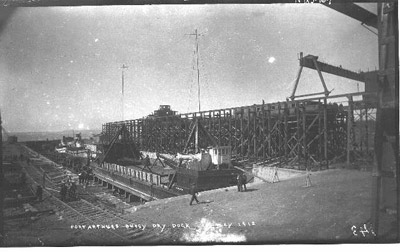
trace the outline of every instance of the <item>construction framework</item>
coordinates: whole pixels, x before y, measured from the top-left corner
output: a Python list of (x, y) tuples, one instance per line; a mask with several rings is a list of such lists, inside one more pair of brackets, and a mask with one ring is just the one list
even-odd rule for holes
[[(291, 165), (300, 164), (328, 165), (330, 161), (341, 159), (351, 161), (355, 157), (350, 154), (355, 150), (359, 127), (361, 117), (373, 121), (371, 113), (366, 117), (360, 114), (358, 107), (360, 103), (351, 102), (352, 98), (361, 94), (343, 95), (350, 98), (349, 106), (335, 103), (327, 103), (328, 99), (314, 98), (298, 101), (289, 101), (270, 104), (260, 104), (250, 106), (191, 113), (165, 117), (137, 119), (103, 124), (102, 133), (102, 143), (108, 146), (113, 140), (119, 142), (132, 141), (140, 150), (163, 153), (175, 154), (184, 150), (187, 145), (186, 141), (191, 133), (194, 123), (198, 120), (207, 132), (215, 139), (214, 143), (200, 136), (199, 145), (202, 149), (215, 144), (222, 146), (227, 145), (232, 146), (232, 155), (238, 161), (261, 162), (272, 160), (277, 160), (282, 164)], [(115, 136), (124, 125), (127, 132), (127, 136), (115, 139)], [(371, 150), (366, 140), (362, 139), (361, 148)], [(374, 108), (367, 107), (368, 112)]]
[[(286, 101), (268, 104), (263, 103), (247, 106), (190, 113), (160, 117), (152, 116), (140, 119), (106, 123), (102, 127), (102, 144), (107, 147), (113, 142), (119, 143), (133, 142), (139, 150), (162, 153), (174, 154), (185, 151), (188, 147), (187, 138), (191, 136), (195, 125), (200, 122), (204, 137), (196, 135), (196, 147), (205, 148), (216, 145), (223, 146), (231, 146), (233, 159), (240, 162), (246, 161), (253, 163), (278, 162), (282, 166), (296, 167), (300, 169), (306, 169), (311, 165), (329, 168), (329, 162), (346, 160), (348, 165), (359, 159), (368, 160), (373, 152), (374, 123), (376, 116), (376, 89), (370, 88), (377, 85), (377, 72), (357, 73), (318, 61), (318, 56), (308, 55), (304, 57), (300, 52), (299, 63), (299, 68), (291, 95)], [(365, 83), (366, 91), (331, 96), (322, 74), (323, 72)], [(316, 70), (321, 81), (323, 91), (310, 94), (296, 95), (302, 71), (304, 67)], [(127, 132), (118, 138), (115, 137), (122, 128)], [(333, 102), (339, 98), (343, 98), (348, 100), (341, 103)]]

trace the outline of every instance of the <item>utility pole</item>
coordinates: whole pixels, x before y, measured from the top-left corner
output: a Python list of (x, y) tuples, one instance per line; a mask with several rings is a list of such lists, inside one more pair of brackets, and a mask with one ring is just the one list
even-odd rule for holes
[(122, 70), (122, 87), (121, 104), (122, 118), (122, 122), (124, 119), (124, 69), (126, 69), (129, 67), (124, 64), (123, 64), (121, 68)]
[(199, 65), (199, 52), (198, 37), (203, 35), (197, 32), (197, 29), (195, 29), (195, 33), (187, 34), (185, 35), (194, 36), (195, 36), (196, 46), (196, 63), (197, 75), (198, 93), (198, 104), (199, 112), (201, 111), (200, 94), (200, 82)]

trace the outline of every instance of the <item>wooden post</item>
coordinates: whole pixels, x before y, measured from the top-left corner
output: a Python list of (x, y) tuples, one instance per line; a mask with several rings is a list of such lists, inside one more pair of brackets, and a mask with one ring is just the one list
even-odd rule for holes
[[(373, 170), (374, 184), (375, 184), (372, 198), (376, 200), (372, 214), (372, 219), (377, 239), (381, 238), (385, 239), (384, 232), (379, 228), (380, 222), (380, 199), (384, 199), (392, 192), (389, 186), (380, 186), (387, 183), (383, 181), (381, 172), (387, 168), (385, 162), (383, 162), (383, 158), (392, 158), (395, 162), (395, 166), (398, 172), (399, 165), (398, 160), (398, 146), (399, 136), (397, 126), (398, 126), (399, 104), (398, 79), (399, 81), (398, 64), (398, 2), (394, 3), (378, 3), (378, 7), (377, 11), (378, 19), (379, 70), (378, 77), (377, 114), (375, 136), (375, 147), (374, 147), (377, 163)], [(397, 221), (395, 230), (397, 241), (400, 240), (399, 224), (400, 216), (400, 200), (397, 194)], [(400, 179), (397, 172), (396, 178), (390, 179), (397, 188), (398, 194), (400, 187)], [(384, 153), (384, 145), (391, 145), (394, 154)]]
[[(303, 67), (304, 66), (300, 66), (296, 76), (296, 79), (295, 84), (292, 91), (291, 98), (294, 99), (296, 91), (299, 81)], [(303, 54), (301, 51), (300, 56), (300, 61), (303, 56)]]
[(195, 126), (195, 153), (198, 153), (199, 151), (199, 129), (198, 124), (199, 122), (197, 118), (194, 120), (196, 120), (195, 123), (194, 128)]
[(376, 115), (375, 143), (374, 146), (375, 156), (376, 160), (376, 164), (373, 168), (372, 173), (372, 199), (373, 203), (371, 205), (371, 220), (373, 224), (374, 230), (377, 236), (379, 235), (379, 228), (380, 210), (382, 194), (383, 189), (382, 186), (382, 177), (381, 173), (383, 165), (383, 138), (384, 134), (383, 129), (382, 108), (381, 109), (378, 99), (378, 105)]
[(257, 115), (257, 110), (256, 106), (254, 106), (253, 121), (254, 125), (253, 126), (253, 141), (254, 157), (257, 158), (258, 158), (257, 143), (257, 139), (260, 137), (257, 137), (257, 117), (256, 119)]
[[(237, 155), (238, 153), (239, 155), (238, 143), (237, 136), (238, 132), (237, 127), (238, 129), (238, 123), (236, 111), (235, 110), (235, 114), (233, 118), (234, 122), (234, 126), (233, 139), (233, 145), (235, 149)], [(233, 146), (232, 149), (233, 151)]]
[(264, 107), (265, 103), (264, 105), (264, 99), (263, 102), (261, 109), (261, 119), (262, 121), (261, 128), (262, 150), (262, 156), (264, 160), (266, 155), (265, 150), (266, 152), (265, 147), (265, 131), (264, 133), (265, 127), (265, 120)]
[(281, 165), (281, 144), (282, 140), (281, 133), (281, 105), (279, 101), (278, 104), (278, 123), (277, 127), (278, 133), (278, 149), (279, 161), (279, 165)]
[(222, 133), (221, 118), (221, 111), (219, 111), (218, 122), (219, 126), (218, 124), (218, 145), (221, 146), (222, 140)]
[(360, 153), (363, 153), (363, 137), (364, 135), (363, 130), (365, 129), (362, 129), (363, 119), (363, 110), (360, 105), (359, 109), (358, 107), (357, 110), (358, 108), (360, 115), (359, 122), (360, 128), (359, 126), (360, 130), (359, 128), (361, 134), (360, 135)]
[(284, 117), (284, 149), (285, 161), (287, 161), (288, 157), (288, 117), (288, 103), (287, 101), (284, 105), (283, 115)]
[[(319, 118), (318, 119), (318, 134), (321, 134), (322, 130), (323, 132), (322, 123), (323, 107), (321, 105), (321, 101), (319, 100), (318, 110), (318, 114)], [(320, 135), (319, 138), (319, 144), (318, 157), (320, 161), (322, 158), (323, 140), (323, 139)], [(322, 166), (320, 166), (319, 168), (321, 171), (322, 167)]]
[(303, 105), (303, 117), (302, 121), (303, 141), (303, 155), (305, 167), (305, 170), (307, 170), (307, 148), (306, 129), (306, 107), (304, 103)]
[(296, 126), (297, 132), (296, 130), (297, 140), (297, 155), (298, 161), (300, 161), (301, 153), (301, 146), (300, 142), (301, 134), (300, 115), (300, 111), (299, 104), (297, 101), (295, 105), (296, 119)]
[(138, 144), (137, 131), (137, 120), (133, 120), (133, 128), (132, 132), (133, 136), (133, 141), (136, 145), (136, 146), (140, 145)]
[(312, 60), (317, 71), (319, 76), (324, 89), (325, 94), (325, 98), (329, 93), (329, 92), (326, 85), (323, 77), (319, 67), (317, 61), (315, 57), (313, 57)]
[(365, 133), (366, 137), (365, 135), (366, 139), (365, 141), (366, 153), (366, 157), (368, 160), (369, 152), (369, 141), (368, 136), (369, 138), (368, 129), (369, 131), (368, 118), (368, 106), (369, 105), (365, 104), (365, 127), (366, 135)]
[(251, 152), (251, 132), (250, 128), (251, 114), (250, 107), (248, 107), (248, 111), (247, 128), (247, 156), (249, 159)]
[(351, 132), (353, 125), (353, 100), (352, 96), (348, 96), (348, 104), (347, 123), (347, 155), (346, 160), (347, 168), (350, 168), (351, 162), (350, 158), (352, 145)]
[(267, 150), (269, 154), (269, 157), (272, 157), (271, 142), (271, 129), (272, 131), (271, 126), (271, 109), (270, 105), (267, 105), (267, 133), (268, 143), (267, 141), (268, 146)]
[(232, 110), (230, 110), (230, 112), (228, 120), (228, 126), (229, 146), (231, 146), (231, 148), (233, 147), (232, 144), (232, 120), (233, 116), (232, 114)]
[(210, 134), (215, 135), (215, 126), (216, 118), (215, 111), (213, 111), (211, 116), (210, 131), (209, 130)]
[(327, 116), (327, 99), (325, 96), (324, 101), (324, 156), (326, 164), (326, 168), (329, 169), (328, 156), (328, 133)]
[(241, 149), (241, 156), (244, 157), (244, 132), (243, 125), (244, 127), (243, 123), (244, 111), (242, 107), (241, 110), (241, 116), (240, 127), (240, 131), (241, 135), (240, 133)]
[(3, 205), (4, 197), (4, 181), (3, 162), (3, 145), (2, 132), (3, 132), (2, 128), (1, 111), (0, 112), (0, 245), (1, 247), (4, 243), (3, 244), (4, 238), (4, 224), (3, 213), (4, 203)]

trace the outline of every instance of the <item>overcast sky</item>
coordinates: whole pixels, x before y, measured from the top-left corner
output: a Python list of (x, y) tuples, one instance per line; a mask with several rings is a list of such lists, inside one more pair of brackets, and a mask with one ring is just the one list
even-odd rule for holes
[[(195, 42), (194, 36), (187, 36), (196, 29), (203, 35), (199, 37), (201, 103), (202, 110), (206, 110), (248, 105), (280, 101), (290, 96), (294, 80), (299, 67), (297, 56), (299, 52), (316, 55), (322, 61), (354, 71), (374, 70), (378, 65), (377, 36), (361, 26), (360, 22), (319, 4), (272, 4), (268, 5), (223, 5), (70, 7), (18, 8), (4, 25), (0, 38), (0, 103), (4, 128), (11, 132), (24, 131), (52, 131), (72, 129), (100, 129), (103, 123), (121, 120), (121, 65), (126, 64), (124, 107), (125, 119), (136, 119), (150, 114), (162, 104), (168, 104), (180, 113), (198, 111), (197, 83), (194, 58)], [(304, 69), (300, 81), (298, 94), (323, 91), (317, 73), (309, 69)], [(334, 89), (333, 94), (358, 91), (355, 82), (324, 74), (328, 89)]]

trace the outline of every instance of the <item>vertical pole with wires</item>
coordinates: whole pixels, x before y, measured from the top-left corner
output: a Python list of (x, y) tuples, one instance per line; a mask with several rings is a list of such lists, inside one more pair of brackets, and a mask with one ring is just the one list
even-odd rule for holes
[(199, 112), (201, 111), (201, 107), (200, 94), (200, 83), (199, 66), (199, 55), (198, 36), (197, 29), (195, 30), (196, 38), (196, 58), (197, 74), (198, 90), (198, 102)]
[(198, 107), (199, 113), (201, 110), (200, 91), (200, 82), (199, 65), (199, 50), (198, 37), (202, 35), (197, 32), (197, 29), (195, 29), (195, 32), (190, 34), (185, 34), (188, 35), (195, 36), (196, 46), (196, 63), (197, 75), (198, 93)]
[(126, 69), (129, 67), (124, 64), (123, 64), (121, 68), (122, 70), (122, 79), (121, 96), (121, 109), (122, 117), (122, 121), (124, 121), (124, 69)]

